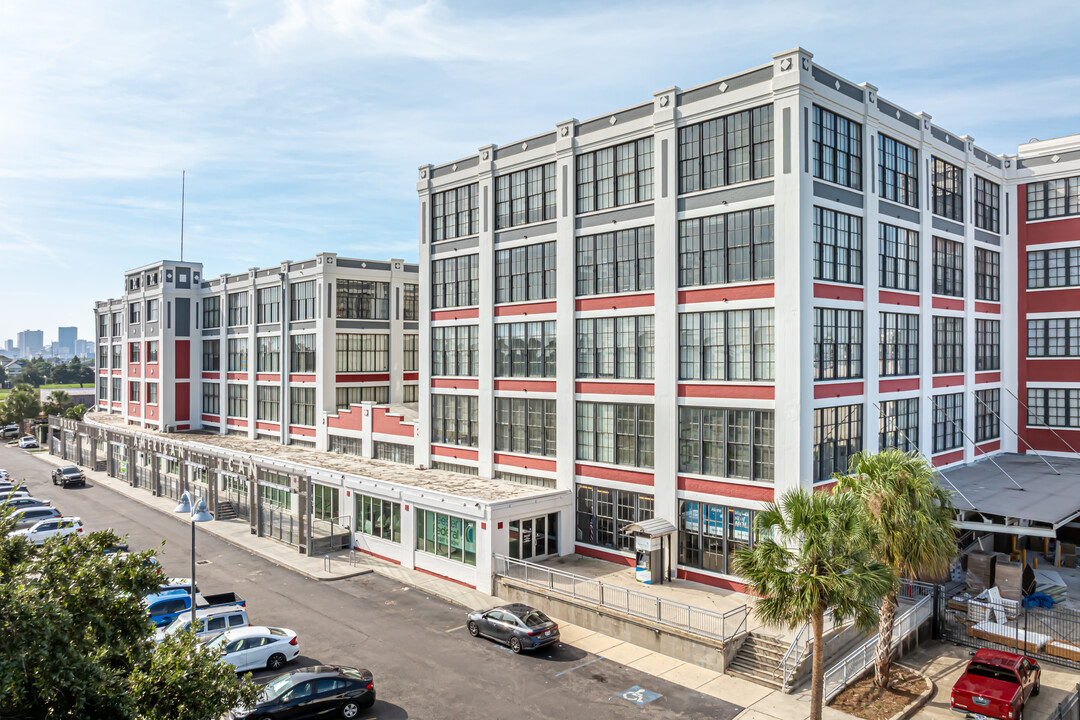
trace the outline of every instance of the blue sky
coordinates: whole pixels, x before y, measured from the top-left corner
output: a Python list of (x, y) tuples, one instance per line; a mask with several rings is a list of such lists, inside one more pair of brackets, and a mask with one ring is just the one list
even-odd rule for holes
[(48, 342), (60, 325), (78, 325), (81, 337), (92, 337), (92, 301), (120, 294), (123, 269), (179, 255), (180, 174), (187, 170), (185, 259), (202, 261), (208, 277), (331, 251), (348, 256), (417, 258), (416, 167), (466, 156), (487, 143), (511, 143), (571, 117), (584, 119), (646, 100), (654, 91), (673, 85), (688, 87), (770, 61), (771, 54), (800, 44), (815, 54), (815, 61), (853, 81), (873, 83), (885, 99), (932, 115), (935, 122), (995, 152), (1015, 152), (1018, 142), (1080, 132), (1080, 73), (1075, 62), (1080, 3), (1072, 2), (672, 2), (530, 2), (331, 0), (231, 0), (224, 2), (0, 2), (0, 280), (6, 312), (0, 313), (0, 340), (26, 328), (44, 329)]

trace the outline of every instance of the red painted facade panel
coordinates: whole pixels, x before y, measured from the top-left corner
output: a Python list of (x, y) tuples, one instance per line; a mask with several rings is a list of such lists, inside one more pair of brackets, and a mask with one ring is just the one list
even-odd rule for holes
[(774, 489), (770, 487), (764, 487), (678, 476), (677, 481), (678, 489), (682, 491), (694, 492), (731, 498), (769, 502), (774, 499)]
[(178, 382), (173, 384), (174, 398), (174, 421), (181, 422), (190, 420), (190, 383), (186, 382)]
[(190, 340), (185, 340), (177, 339), (175, 342), (175, 353), (174, 357), (175, 367), (175, 375), (176, 379), (190, 379)]
[(748, 593), (747, 586), (743, 583), (713, 576), (705, 573), (677, 568), (677, 578), (741, 593)]
[(602, 297), (581, 298), (576, 300), (575, 307), (576, 311), (607, 310), (638, 308), (652, 308), (654, 304), (654, 296), (652, 292), (643, 294)]
[(140, 403), (134, 402), (129, 402), (128, 405), (127, 415), (134, 417), (141, 417), (141, 407)]
[(596, 466), (580, 463), (576, 463), (575, 468), (575, 473), (584, 478), (592, 478), (629, 483), (651, 487), (655, 481), (652, 473), (605, 467)]
[(826, 283), (814, 282), (814, 297), (822, 299), (830, 299), (861, 302), (864, 295), (862, 286), (843, 285), (837, 285)]
[(997, 383), (1001, 381), (1001, 372), (986, 372), (976, 373), (975, 378), (976, 385), (977, 384)]
[(635, 562), (634, 558), (617, 553), (579, 544), (575, 546), (575, 552), (580, 555), (623, 565), (634, 566)]
[(205, 423), (215, 423), (215, 424), (220, 422), (220, 417), (216, 415), (205, 414), (201, 415), (201, 420)]
[(931, 459), (935, 467), (939, 467), (953, 463), (959, 462), (963, 460), (964, 456), (963, 450), (962, 449), (935, 456)]
[(218, 380), (220, 377), (220, 373), (216, 372), (203, 372), (201, 376), (203, 380)]
[(278, 423), (256, 421), (256, 429), (276, 432), (280, 431), (280, 424)]
[(415, 426), (409, 423), (405, 423), (402, 416), (391, 413), (385, 407), (372, 407), (372, 415), (373, 431), (377, 433), (393, 435), (411, 438), (415, 436)]
[(556, 461), (551, 459), (543, 458), (520, 456), (501, 453), (494, 453), (493, 460), (495, 464), (531, 470), (537, 470), (551, 472), (556, 472)]
[[(1080, 238), (1080, 218), (1074, 217), (1061, 218), (1056, 220), (1033, 223), (1026, 223), (1026, 184), (1016, 193), (1019, 207), (1018, 216), (1022, 221), (1020, 227), (1026, 229), (1025, 245), (1031, 245), (1074, 241)], [(1021, 250), (1025, 246), (1021, 245)]]
[(941, 376), (934, 376), (932, 386), (935, 388), (945, 388), (949, 387), (960, 386), (964, 384), (964, 375), (943, 375)]
[(390, 378), (389, 373), (365, 373), (363, 374), (336, 374), (336, 381), (339, 383), (356, 383), (379, 382), (389, 382)]
[(466, 459), (474, 461), (478, 459), (478, 451), (473, 449), (450, 446), (436, 445), (432, 444), (430, 448), (432, 455), (436, 455), (442, 457), (447, 457), (455, 459)]
[(494, 380), (493, 387), (494, 391), (553, 393), (556, 391), (556, 380), (521, 380), (517, 379), (501, 380)]
[(1001, 444), (999, 439), (994, 441), (985, 443), (975, 446), (975, 457), (977, 458), (984, 454), (992, 453), (1001, 449)]
[(770, 384), (736, 385), (710, 384), (705, 385), (680, 383), (678, 387), (678, 397), (694, 398), (747, 399), (754, 399), (771, 400), (775, 399), (775, 386)]
[(575, 391), (580, 394), (619, 395), (650, 396), (654, 395), (654, 383), (648, 383), (590, 382), (576, 382)]
[(1026, 361), (1027, 380), (1031, 382), (1075, 382), (1080, 381), (1080, 359), (1040, 359)]
[(248, 373), (244, 372), (230, 372), (226, 374), (227, 380), (236, 381), (242, 381), (246, 382), (248, 379)]
[(158, 368), (158, 363), (149, 363), (146, 365), (146, 369), (145, 373), (147, 378), (155, 378), (159, 377)]
[(478, 389), (478, 379), (472, 378), (446, 377), (437, 377), (431, 379), (431, 387), (445, 389), (458, 389), (462, 390), (469, 389), (473, 390)]
[(431, 312), (431, 321), (434, 322), (447, 320), (474, 319), (479, 318), (479, 309), (475, 307), (471, 308), (465, 308), (445, 310), (435, 310)]
[(359, 431), (363, 430), (363, 410), (361, 406), (356, 405), (352, 405), (347, 409), (342, 409), (338, 411), (337, 415), (330, 415), (327, 419), (328, 428), (344, 429)]
[(979, 313), (994, 314), (1001, 314), (1001, 307), (1000, 303), (977, 301), (975, 303), (975, 312)]
[(312, 374), (289, 374), (289, 383), (312, 383), (316, 382), (316, 376), (313, 372)]
[(814, 386), (814, 399), (856, 396), (864, 394), (864, 384), (861, 380), (856, 382), (826, 383), (816, 383)]
[(141, 364), (135, 363), (128, 363), (128, 376), (132, 378), (139, 378), (141, 375)]
[(280, 374), (276, 373), (256, 373), (256, 382), (272, 382), (276, 383), (280, 382)]
[[(1053, 452), (1060, 452), (1073, 453), (1080, 449), (1080, 430), (1072, 430), (1056, 428), (1052, 430), (1044, 427), (1027, 427), (1022, 433), (1025, 440), (1037, 449)], [(1019, 442), (1019, 447), (1022, 452), (1027, 450), (1027, 446)], [(1026, 419), (1026, 413), (1020, 417)]]
[(420, 378), (418, 372), (404, 372), (402, 376), (403, 380), (407, 382), (410, 381), (416, 381)]
[(231, 418), (227, 418), (227, 424), (230, 426), (240, 427), (244, 428), (248, 427), (248, 420), (239, 418)]
[[(1027, 302), (1026, 313), (1060, 313), (1066, 311), (1075, 311), (1080, 310), (1080, 288), (1027, 291), (1021, 290), (1020, 295)], [(1019, 324), (1026, 330), (1026, 321)]]
[(918, 390), (920, 386), (920, 380), (917, 376), (912, 378), (906, 378), (883, 380), (879, 380), (879, 393), (887, 393), (907, 391)]
[(962, 311), (964, 310), (964, 300), (960, 298), (954, 298), (934, 296), (932, 300), (932, 307), (935, 309)]
[(551, 301), (505, 305), (498, 305), (494, 307), (493, 313), (495, 317), (523, 316), (555, 313), (557, 308), (557, 302)]
[(292, 435), (307, 437), (316, 437), (316, 429), (307, 427), (289, 425), (289, 433)]
[(741, 285), (693, 290), (683, 290), (678, 292), (678, 304), (686, 304), (720, 302), (740, 300), (769, 299), (775, 297), (775, 286), (772, 282), (752, 285)]

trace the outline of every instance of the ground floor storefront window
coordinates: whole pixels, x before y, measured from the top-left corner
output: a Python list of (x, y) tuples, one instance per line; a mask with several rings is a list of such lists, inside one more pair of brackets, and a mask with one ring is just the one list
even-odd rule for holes
[(395, 543), (401, 543), (400, 530), (401, 504), (396, 502), (364, 495), (356, 494), (356, 532), (383, 539)]
[(417, 550), (474, 566), (476, 565), (476, 521), (455, 517), (429, 510), (416, 509), (416, 546)]
[(577, 542), (626, 551), (633, 550), (634, 539), (622, 533), (623, 528), (632, 523), (654, 518), (654, 496), (625, 491), (578, 484), (576, 496)]
[(752, 528), (756, 515), (756, 511), (681, 499), (679, 506), (679, 565), (726, 574), (734, 574), (734, 558), (738, 550), (751, 547), (753, 534)]

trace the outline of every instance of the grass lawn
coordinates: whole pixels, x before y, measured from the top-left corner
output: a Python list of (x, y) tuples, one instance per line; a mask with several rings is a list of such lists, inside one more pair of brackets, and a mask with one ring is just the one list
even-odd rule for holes
[(40, 389), (57, 389), (78, 388), (93, 387), (92, 383), (85, 383), (81, 385), (78, 383), (70, 383), (68, 384), (47, 384), (40, 386)]

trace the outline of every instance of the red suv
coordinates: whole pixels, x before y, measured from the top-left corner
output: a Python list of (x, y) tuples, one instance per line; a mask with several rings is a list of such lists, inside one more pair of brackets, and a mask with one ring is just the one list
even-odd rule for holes
[(1000, 720), (1022, 720), (1024, 716), (1024, 707), (1029, 697), (1039, 694), (1040, 688), (1041, 669), (1034, 659), (1022, 655), (990, 649), (980, 649), (975, 653), (964, 672), (952, 689), (950, 706), (952, 710), (963, 713), (975, 718), (994, 718)]

